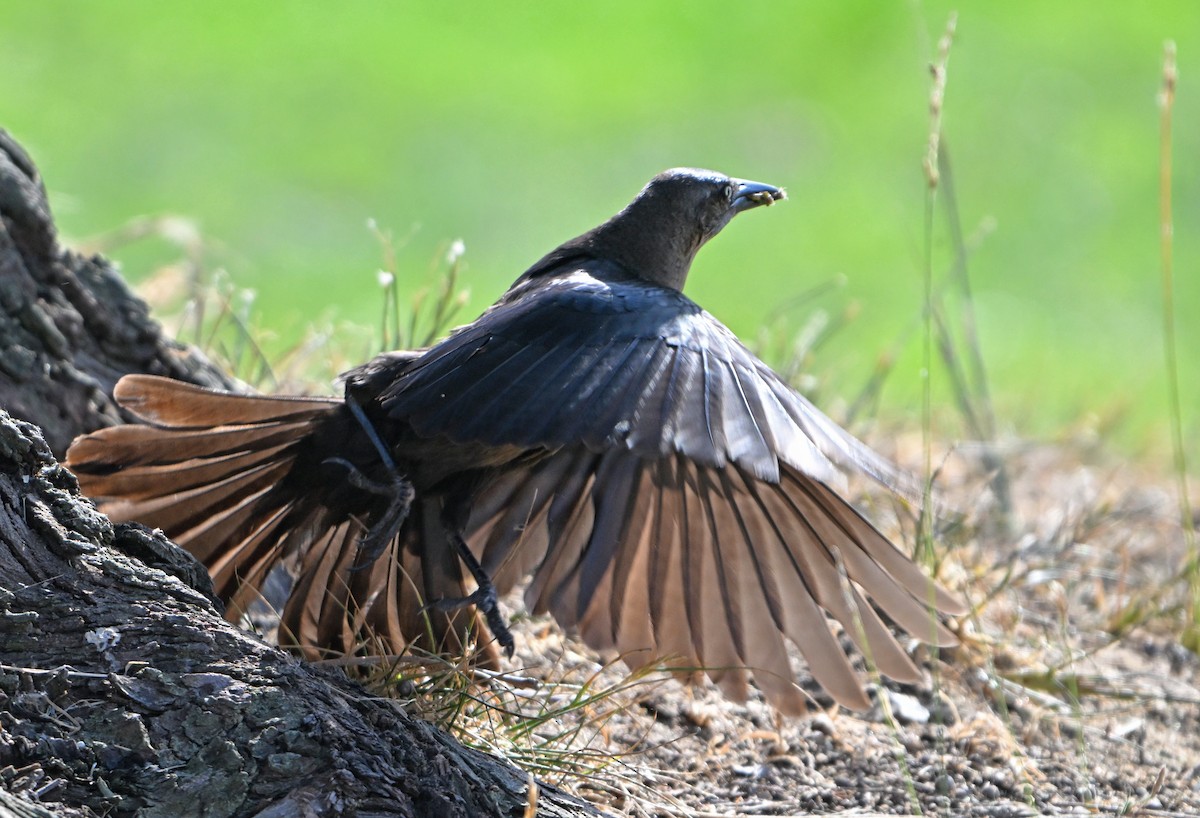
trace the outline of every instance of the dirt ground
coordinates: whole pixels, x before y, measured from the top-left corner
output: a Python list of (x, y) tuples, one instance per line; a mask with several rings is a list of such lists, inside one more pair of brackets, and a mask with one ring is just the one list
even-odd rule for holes
[[(964, 644), (934, 660), (918, 644), (911, 647), (929, 671), (921, 687), (870, 683), (874, 707), (864, 714), (840, 710), (811, 683), (798, 660), (799, 678), (814, 698), (810, 718), (781, 720), (759, 700), (729, 704), (708, 684), (685, 686), (663, 674), (632, 678), (619, 662), (607, 665), (548, 621), (522, 618), (519, 597), (508, 600), (519, 648), (513, 673), (486, 687), (467, 687), (452, 723), (463, 739), (507, 756), (614, 813), (644, 816), (790, 815), (834, 812), (973, 816), (1021, 816), (1045, 814), (1200, 815), (1200, 659), (1180, 645), (1187, 585), (1177, 579), (1188, 553), (1172, 482), (1075, 445), (1006, 447), (1001, 456), (1012, 493), (1008, 510), (971, 451), (962, 448), (946, 457), (939, 483), (946, 506), (962, 512), (945, 516), (939, 536), (943, 580), (970, 600), (977, 613), (957, 624)], [(885, 529), (913, 542), (913, 516), (872, 494), (871, 516)]]

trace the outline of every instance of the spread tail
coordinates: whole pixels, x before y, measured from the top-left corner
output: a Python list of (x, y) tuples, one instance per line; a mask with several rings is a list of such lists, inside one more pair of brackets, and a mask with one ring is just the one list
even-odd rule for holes
[[(398, 535), (370, 567), (353, 570), (364, 530), (387, 505), (378, 498), (363, 498), (345, 483), (345, 471), (323, 466), (324, 453), (345, 455), (348, 440), (362, 434), (340, 399), (251, 396), (223, 393), (156, 376), (132, 375), (122, 378), (113, 393), (119, 404), (147, 423), (110, 427), (75, 440), (67, 454), (67, 465), (77, 476), (83, 489), (113, 521), (135, 521), (158, 528), (204, 563), (232, 621), (238, 619), (257, 598), (269, 574), (282, 563), (298, 578), (281, 612), (280, 642), (298, 647), (308, 659), (355, 653), (366, 647), (372, 653), (399, 653), (412, 645), (439, 652), (462, 652), (469, 632), (482, 633), (473, 610), (446, 613), (422, 610), (426, 602), (465, 595), (462, 573), (430, 501), (417, 501)], [(487, 650), (481, 660), (495, 664), (495, 650)]]

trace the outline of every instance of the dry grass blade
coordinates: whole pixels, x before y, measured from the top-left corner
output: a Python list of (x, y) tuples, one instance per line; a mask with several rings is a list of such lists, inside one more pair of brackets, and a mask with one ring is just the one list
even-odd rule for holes
[(1160, 253), (1161, 259), (1164, 356), (1168, 391), (1167, 397), (1172, 447), (1177, 480), (1181, 523), (1189, 544), (1189, 560), (1182, 573), (1190, 589), (1188, 600), (1188, 625), (1181, 639), (1192, 651), (1200, 651), (1200, 551), (1197, 544), (1194, 517), (1191, 506), (1180, 394), (1174, 298), (1173, 264), (1173, 222), (1171, 189), (1172, 169), (1172, 119), (1177, 81), (1176, 53), (1175, 44), (1169, 41), (1164, 46), (1163, 84), (1160, 96), (1160, 168), (1159, 185), (1160, 207)]
[(934, 563), (932, 482), (933, 476), (932, 384), (934, 287), (933, 264), (933, 215), (939, 179), (939, 151), (942, 134), (942, 121), (949, 55), (958, 17), (953, 12), (948, 20), (945, 31), (938, 44), (937, 58), (930, 68), (932, 77), (929, 100), (930, 126), (923, 164), (926, 180), (923, 278), (924, 290), (921, 409), (924, 459), (923, 468), (924, 483), (921, 522), (918, 534), (918, 557), (926, 566)]

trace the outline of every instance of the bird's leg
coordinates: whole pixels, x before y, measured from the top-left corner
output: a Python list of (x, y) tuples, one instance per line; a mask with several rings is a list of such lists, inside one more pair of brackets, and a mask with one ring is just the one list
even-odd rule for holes
[(385, 512), (359, 540), (359, 553), (353, 570), (358, 571), (369, 567), (383, 552), (391, 540), (396, 537), (409, 513), (416, 492), (410, 481), (400, 474), (390, 453), (379, 436), (374, 426), (358, 404), (352, 398), (346, 397), (346, 404), (374, 447), (390, 477), (387, 482), (376, 481), (366, 476), (355, 464), (344, 458), (338, 457), (328, 458), (324, 462), (343, 466), (349, 473), (347, 478), (351, 485), (370, 493), (389, 498), (389, 503)]
[(472, 605), (484, 615), (489, 629), (497, 641), (505, 650), (507, 656), (512, 658), (515, 648), (513, 638), (499, 607), (497, 592), (490, 578), (461, 535), (456, 531), (450, 531), (449, 537), (459, 556), (475, 580), (477, 587), (475, 591), (465, 597), (453, 598), (444, 598), (431, 603), (428, 607), (444, 612), (450, 612)]

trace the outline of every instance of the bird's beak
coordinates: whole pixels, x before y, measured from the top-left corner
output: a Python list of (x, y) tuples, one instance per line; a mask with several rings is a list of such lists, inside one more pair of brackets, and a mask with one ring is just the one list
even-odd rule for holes
[(781, 188), (762, 183), (743, 180), (733, 180), (738, 187), (732, 203), (732, 208), (735, 212), (739, 212), (763, 205), (767, 206), (786, 198), (785, 191)]

